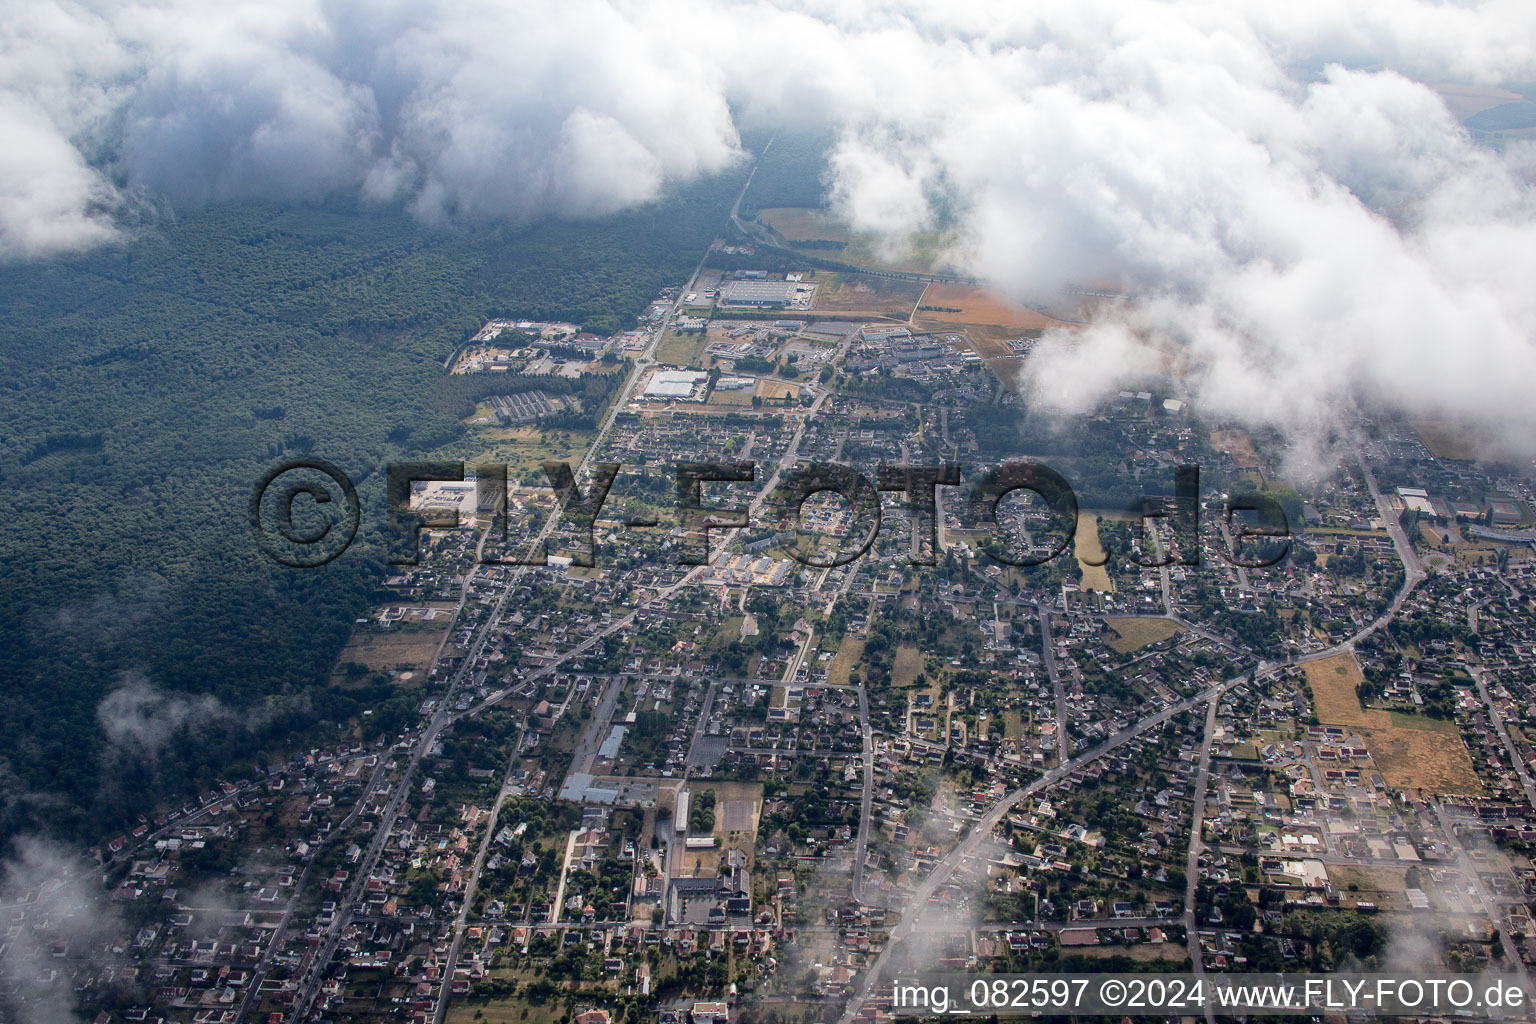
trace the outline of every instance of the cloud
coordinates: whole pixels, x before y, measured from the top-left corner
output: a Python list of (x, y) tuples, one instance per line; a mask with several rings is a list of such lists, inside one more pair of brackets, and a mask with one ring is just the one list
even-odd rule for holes
[(228, 725), (236, 720), (236, 716), (216, 698), (208, 695), (184, 696), (166, 693), (156, 688), (138, 673), (124, 672), (117, 686), (97, 705), (98, 720), (105, 735), (115, 749), (129, 756), (154, 758), (179, 729), (185, 728), (195, 733), (215, 725)]
[(147, 198), (181, 204), (253, 196), (310, 197), (341, 191), (407, 205), (425, 220), (597, 215), (651, 200), (671, 183), (726, 168), (742, 157), (732, 111), (759, 124), (830, 123), (836, 131), (827, 196), (855, 224), (899, 246), (909, 232), (942, 224), (957, 239), (951, 257), (1019, 299), (1042, 299), (1071, 284), (1109, 284), (1131, 294), (1084, 332), (1048, 337), (1021, 382), (1038, 401), (1080, 410), (1120, 382), (1172, 371), (1204, 410), (1315, 437), (1337, 430), (1352, 408), (1396, 408), (1466, 419), (1512, 440), (1532, 435), (1536, 414), (1521, 392), (1533, 377), (1536, 144), (1513, 142), (1500, 151), (1476, 145), (1425, 81), (1536, 81), (1536, 8), (1522, 0), (1384, 0), (1368, 5), (1053, 0), (1043, 3), (686, 1), (661, 7), (616, 0), (366, 4), (345, 0), (269, 0), (211, 7), (167, 0), (122, 5), (25, 0), (0, 31), (0, 255), (29, 256), (98, 246), (121, 232), (122, 211)]
[[(0, 946), (0, 966), (10, 983), (0, 1001), (0, 1013), (23, 1024), (77, 1024), (82, 1018), (69, 987), (72, 979), (68, 964), (102, 957), (128, 934), (125, 923), (95, 885), (94, 866), (53, 843), (27, 835), (13, 841), (11, 854), (0, 866), (0, 887), (20, 897), (20, 905), (12, 908), (12, 923), (19, 924), (19, 935)], [(56, 947), (67, 948), (69, 960), (55, 960), (52, 954)]]

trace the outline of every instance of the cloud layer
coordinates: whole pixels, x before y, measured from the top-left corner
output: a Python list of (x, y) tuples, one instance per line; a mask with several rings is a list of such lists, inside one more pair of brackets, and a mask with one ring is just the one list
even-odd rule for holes
[(1454, 4), (1393, 0), (1365, 4), (1096, 0), (1019, 3), (628, 3), (616, 0), (362, 4), (344, 0), (282, 0), (211, 7), (167, 0), (121, 5), (22, 0), (0, 33), (0, 254), (25, 258), (110, 242), (135, 206), (257, 196), (310, 197), (340, 190), (410, 206), (423, 219), (599, 214), (652, 199), (669, 183), (727, 167), (741, 156), (733, 113), (778, 124), (827, 119), (838, 129), (828, 196), (856, 225), (898, 238), (945, 215), (959, 239), (953, 258), (1022, 300), (1043, 297), (1070, 283), (1111, 284), (1134, 296), (1083, 333), (1048, 339), (1022, 382), (1042, 401), (1077, 410), (1137, 374), (1176, 370), (1204, 409), (1315, 436), (1337, 428), (1343, 409), (1386, 406), (1464, 418), (1512, 437), (1536, 436), (1536, 415), (1522, 393), (1534, 379), (1536, 235), (1532, 143), (1479, 148), (1424, 81), (1491, 84), (1536, 80), (1536, 8), (1522, 0)]

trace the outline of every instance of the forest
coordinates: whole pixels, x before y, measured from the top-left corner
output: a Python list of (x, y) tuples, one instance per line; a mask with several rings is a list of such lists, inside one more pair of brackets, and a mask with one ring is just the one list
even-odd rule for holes
[[(381, 467), (390, 461), (429, 456), (461, 435), (464, 394), (446, 380), (442, 360), (492, 315), (569, 320), (601, 334), (629, 326), (661, 287), (684, 279), (725, 220), (747, 163), (628, 212), (589, 221), (426, 228), (400, 210), (337, 199), (309, 205), (225, 204), (184, 211), (138, 227), (125, 243), (78, 257), (0, 265), (0, 508), (10, 532), (0, 602), (0, 721), (0, 841), (24, 829), (93, 841), (192, 792), (326, 735), (389, 691), (337, 694), (322, 685), (354, 619), (379, 597), (383, 552), (368, 510), (382, 508)], [(315, 571), (284, 568), (262, 557), (247, 528), (246, 503), (259, 476), (280, 459), (308, 453), (342, 466), (363, 494), (364, 531), (345, 556)]]

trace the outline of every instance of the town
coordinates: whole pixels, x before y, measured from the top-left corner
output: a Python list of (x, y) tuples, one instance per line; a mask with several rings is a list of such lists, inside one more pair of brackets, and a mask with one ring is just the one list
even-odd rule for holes
[[(338, 695), (364, 695), (333, 746), (288, 752), (98, 844), (78, 877), (4, 892), (5, 988), (15, 996), (20, 971), (65, 986), (102, 1021), (285, 1022), (875, 1022), (888, 1018), (893, 970), (1243, 972), (1388, 965), (1395, 946), (1413, 944), (1419, 969), (1527, 971), (1536, 958), (1536, 783), (1529, 770), (1536, 717), (1536, 530), (1531, 469), (1481, 461), (1448, 432), (1410, 423), (1361, 424), (1362, 444), (1301, 479), (1282, 440), (1208, 418), (1177, 389), (1120, 393), (1062, 434), (1033, 424), (1009, 382), (1045, 332), (1073, 330), (1080, 311), (1011, 308), (974, 284), (843, 268), (746, 269), (769, 227), (713, 248), (692, 278), (657, 296), (634, 330), (598, 338), (571, 324), (509, 318), (487, 322), (444, 365), (482, 388), (458, 460), (506, 467), (488, 480), (415, 481), (420, 557), (387, 577), (387, 599), (356, 624), (329, 683)], [(1051, 466), (1075, 493), (1071, 518), (1023, 487), (993, 496), (989, 518), (952, 494), (951, 465), (981, 474), (1027, 456)], [(1273, 543), (1222, 512), (1243, 493), (1263, 496), (1291, 521), (1281, 558), (1200, 557)], [(811, 463), (852, 469), (873, 498), (818, 487), (786, 505), (774, 495)], [(1175, 473), (1197, 465), (1200, 515), (1141, 514), (1153, 494), (1175, 509)], [(725, 461), (752, 471), (694, 478), (704, 502), (679, 509), (677, 467)], [(542, 467), (563, 460), (583, 503), (574, 515)]]

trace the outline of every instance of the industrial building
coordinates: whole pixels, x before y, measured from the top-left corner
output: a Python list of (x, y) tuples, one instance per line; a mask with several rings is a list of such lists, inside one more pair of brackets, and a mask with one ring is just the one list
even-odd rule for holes
[(700, 371), (660, 370), (652, 375), (642, 394), (645, 399), (703, 401), (707, 389), (708, 375)]
[(761, 280), (748, 281), (730, 281), (720, 289), (720, 304), (734, 306), (787, 307), (794, 301), (799, 286), (793, 282)]

